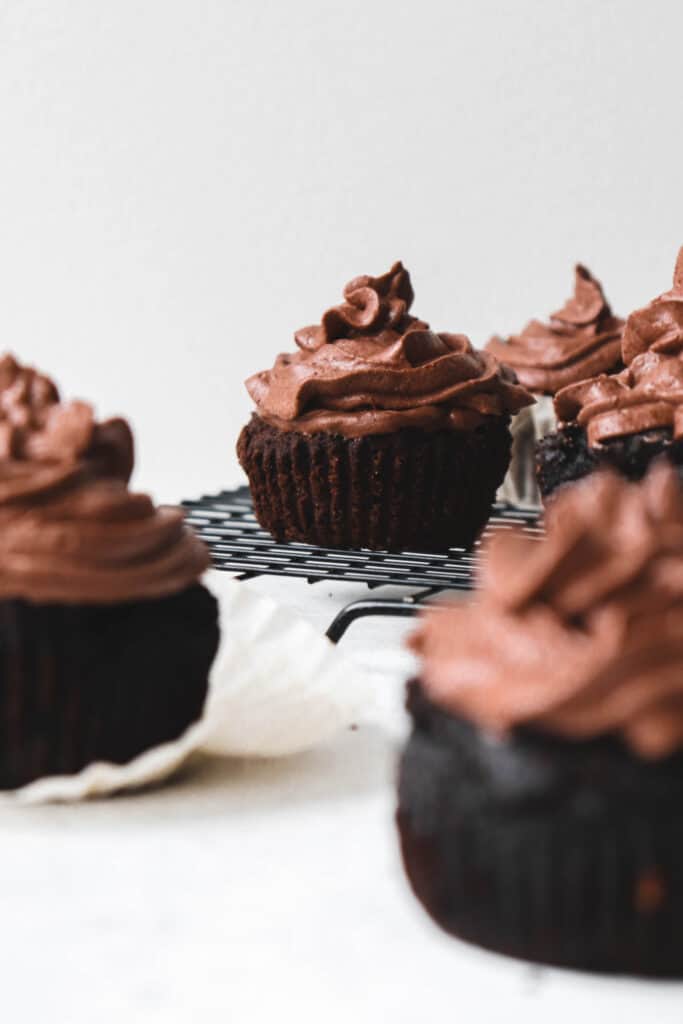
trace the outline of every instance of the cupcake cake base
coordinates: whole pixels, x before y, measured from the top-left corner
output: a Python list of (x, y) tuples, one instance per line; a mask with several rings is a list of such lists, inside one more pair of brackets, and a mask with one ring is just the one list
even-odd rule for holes
[(571, 744), (529, 732), (501, 742), (487, 737), (472, 725), (434, 706), (416, 681), (409, 687), (409, 707), (415, 726), (400, 767), (398, 823), (405, 866), (414, 891), (435, 921), (451, 934), (494, 951), (542, 963), (605, 972), (674, 977), (683, 977), (683, 827), (679, 812), (683, 795), (683, 754), (646, 764), (613, 738)]
[(471, 547), (488, 519), (499, 486), (509, 464), (511, 437), (507, 418), (491, 418), (471, 431), (444, 430), (431, 433), (413, 429), (349, 439), (328, 433), (306, 434), (275, 429), (256, 415), (243, 430), (238, 443), (238, 457), (249, 479), (256, 516), (260, 524), (279, 541), (300, 541), (327, 547), (443, 551), (451, 547)]
[(536, 449), (536, 467), (538, 484), (542, 498), (547, 498), (558, 488), (565, 484), (582, 478), (600, 468), (612, 468), (629, 480), (638, 481), (644, 477), (653, 461), (660, 457), (665, 458), (674, 465), (683, 479), (683, 441), (674, 441), (669, 430), (653, 430), (608, 441), (594, 447), (589, 447), (585, 431), (582, 427), (573, 424), (564, 427), (540, 440)]
[(19, 600), (0, 601), (0, 789), (15, 789), (44, 776), (74, 774), (92, 762), (127, 763), (143, 751), (179, 737), (201, 714), (207, 692), (209, 670), (218, 645), (218, 603), (199, 583), (169, 597), (110, 605), (39, 605)]

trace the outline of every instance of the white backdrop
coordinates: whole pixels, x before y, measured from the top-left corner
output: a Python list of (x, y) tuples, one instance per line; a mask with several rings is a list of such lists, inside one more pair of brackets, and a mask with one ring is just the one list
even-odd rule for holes
[(291, 344), (292, 330), (319, 317), (351, 275), (382, 271), (398, 257), (413, 271), (417, 311), (439, 328), (468, 332), (479, 344), (492, 332), (516, 329), (530, 316), (557, 308), (569, 291), (572, 262), (581, 258), (602, 278), (618, 312), (625, 312), (667, 286), (683, 231), (681, 61), (683, 7), (678, 0), (577, 0), (565, 4), (546, 0), (343, 0), (0, 0), (0, 335), (4, 346), (56, 373), (66, 393), (95, 399), (101, 412), (125, 411), (138, 431), (140, 484), (170, 499), (235, 480), (234, 438), (249, 409), (241, 380)]

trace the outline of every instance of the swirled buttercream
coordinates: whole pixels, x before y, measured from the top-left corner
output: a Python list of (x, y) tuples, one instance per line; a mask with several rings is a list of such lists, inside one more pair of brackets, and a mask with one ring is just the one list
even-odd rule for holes
[(409, 314), (414, 295), (408, 273), (399, 262), (383, 277), (357, 277), (344, 288), (344, 302), (325, 312), (320, 325), (303, 328), (294, 335), (299, 352), (279, 355), (273, 368), (253, 376), (245, 383), (261, 417), (277, 428), (308, 433), (329, 432), (348, 437), (394, 432), (402, 427), (471, 429), (488, 416), (506, 416), (533, 402), (531, 396), (519, 385), (513, 372), (499, 364), (492, 354), (475, 350), (464, 335), (431, 332), (426, 323)]
[(681, 355), (683, 348), (683, 247), (680, 248), (676, 264), (672, 289), (656, 298), (643, 308), (632, 313), (627, 320), (623, 336), (623, 360), (628, 366), (640, 354), (649, 351), (664, 355)]
[(411, 643), (422, 659), (422, 680), (433, 701), (499, 735), (518, 727), (528, 727), (572, 740), (617, 734), (643, 758), (660, 758), (683, 746), (683, 497), (674, 470), (658, 464), (639, 486), (614, 475), (600, 472), (562, 492), (547, 513), (547, 535), (539, 542), (521, 534), (497, 536), (485, 554), (478, 600), (426, 615)]
[(184, 525), (180, 510), (156, 508), (146, 495), (131, 493), (122, 481), (73, 478), (54, 487), (48, 487), (26, 500), (0, 504), (0, 596), (47, 603), (113, 603), (166, 596), (179, 591), (195, 582), (208, 566), (208, 555), (203, 545)]
[(3, 354), (0, 360), (0, 500), (31, 493), (42, 488), (44, 480), (52, 485), (60, 479), (70, 477), (76, 472), (116, 477), (128, 481), (134, 462), (134, 448), (132, 435), (126, 422), (119, 418), (97, 423), (91, 405), (77, 401), (62, 404), (57, 388), (50, 378), (29, 367), (21, 366), (11, 354)]
[(614, 316), (599, 283), (583, 265), (576, 265), (574, 294), (560, 310), (552, 314), (548, 323), (537, 320), (531, 320), (521, 332), (506, 339), (495, 337), (489, 341), (485, 349), (514, 369), (521, 384), (532, 392), (552, 395), (566, 385), (600, 373), (614, 370), (620, 366), (623, 321)]
[(627, 368), (613, 376), (601, 375), (570, 385), (555, 395), (555, 410), (561, 423), (576, 421), (586, 429), (589, 445), (594, 446), (611, 439), (651, 430), (666, 429), (675, 440), (683, 437), (683, 247), (679, 253), (672, 289), (629, 317), (623, 335), (623, 361)]
[(619, 374), (611, 376), (603, 375), (565, 388), (555, 397), (555, 409), (560, 423), (575, 421), (585, 428), (589, 445), (594, 446), (610, 439), (657, 429), (668, 429), (675, 440), (683, 436), (683, 360), (677, 356), (666, 356), (653, 351), (637, 355), (627, 368)]
[(156, 508), (147, 496), (129, 492), (127, 484), (133, 465), (133, 439), (126, 421), (118, 419), (97, 423), (92, 407), (83, 402), (62, 403), (52, 382), (5, 355), (0, 361), (0, 597), (48, 603), (111, 603), (164, 596), (178, 591), (196, 581), (209, 563), (206, 547), (184, 526), (181, 511)]

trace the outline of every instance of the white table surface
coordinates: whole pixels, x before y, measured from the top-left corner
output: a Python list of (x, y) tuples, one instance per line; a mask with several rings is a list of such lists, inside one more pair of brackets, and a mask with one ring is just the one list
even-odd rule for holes
[[(531, 967), (469, 948), (439, 933), (413, 898), (402, 873), (393, 823), (395, 765), (405, 721), (401, 711), (403, 681), (410, 665), (399, 652), (405, 622), (378, 620), (356, 623), (342, 642), (354, 658), (384, 669), (378, 723), (347, 732), (316, 752), (272, 762), (198, 761), (173, 782), (154, 791), (76, 806), (0, 807), (3, 841), (0, 879), (2, 1000), (3, 1018), (12, 1024), (127, 1022), (311, 1022), (317, 1024), (435, 1021), (500, 1022), (595, 1021), (682, 1024), (683, 985), (607, 979)], [(261, 580), (246, 584), (293, 603), (323, 628), (341, 604), (360, 593), (354, 585)]]

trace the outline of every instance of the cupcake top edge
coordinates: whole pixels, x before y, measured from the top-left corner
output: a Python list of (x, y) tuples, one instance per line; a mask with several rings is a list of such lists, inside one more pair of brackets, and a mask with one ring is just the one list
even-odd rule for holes
[(574, 421), (586, 429), (588, 444), (593, 447), (613, 439), (654, 430), (666, 430), (675, 441), (683, 436), (683, 247), (677, 259), (672, 288), (629, 316), (623, 332), (622, 347), (623, 371), (613, 375), (599, 374), (571, 384), (559, 391), (555, 398), (555, 408), (558, 419), (563, 425)]
[(634, 359), (646, 352), (654, 352), (658, 354), (680, 356), (683, 351), (683, 245), (679, 250), (674, 270), (672, 288), (655, 298), (644, 307), (633, 312), (627, 319), (623, 336), (623, 360), (626, 365), (630, 365)]
[(366, 275), (352, 279), (344, 289), (344, 301), (324, 312), (321, 323), (295, 331), (296, 352), (278, 355), (274, 367), (251, 376), (245, 384), (260, 416), (276, 428), (307, 433), (328, 432), (350, 437), (393, 432), (407, 426), (425, 429), (472, 429), (491, 416), (508, 416), (533, 402), (532, 396), (519, 384), (513, 371), (500, 365), (492, 354), (475, 350), (465, 335), (433, 332), (426, 322), (410, 314), (414, 296), (410, 275), (399, 261), (380, 277)]
[(19, 483), (22, 468), (28, 482), (32, 472), (43, 467), (87, 461), (98, 474), (129, 480), (134, 462), (134, 447), (132, 434), (125, 420), (118, 418), (101, 423), (96, 420), (92, 406), (82, 401), (63, 402), (52, 379), (31, 367), (22, 365), (8, 352), (0, 356), (0, 475), (0, 496), (11, 497)]
[(410, 643), (422, 662), (420, 679), (433, 702), (499, 736), (522, 726), (575, 742), (616, 734), (642, 759), (659, 759), (683, 748), (683, 495), (673, 469), (659, 463), (639, 486), (608, 472), (600, 472), (560, 493), (547, 513), (547, 535), (539, 541), (517, 533), (497, 536), (484, 554), (477, 599), (425, 614)]
[(0, 598), (59, 603), (109, 603), (170, 595), (195, 582), (210, 563), (205, 546), (185, 527), (181, 511), (156, 508), (149, 497), (130, 492), (127, 485), (134, 465), (133, 435), (126, 421), (118, 418), (98, 423), (91, 405), (80, 401), (62, 402), (51, 379), (5, 355), (0, 361)]
[(514, 369), (521, 384), (536, 394), (553, 395), (564, 386), (593, 375), (618, 369), (621, 364), (621, 337), (624, 321), (614, 315), (599, 282), (584, 265), (575, 265), (574, 293), (561, 309), (551, 314), (548, 321), (531, 320), (520, 333), (506, 338), (492, 337), (485, 349)]

